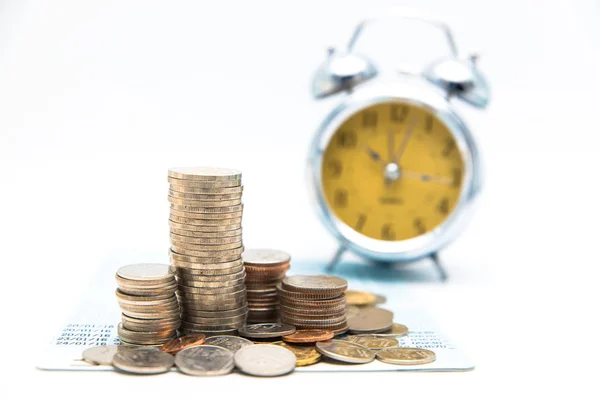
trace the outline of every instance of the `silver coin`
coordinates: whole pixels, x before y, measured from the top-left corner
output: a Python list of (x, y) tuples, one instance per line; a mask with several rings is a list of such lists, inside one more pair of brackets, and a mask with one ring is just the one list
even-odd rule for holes
[(227, 349), (235, 353), (240, 349), (254, 344), (252, 341), (239, 337), (235, 336), (223, 335), (213, 336), (206, 339), (205, 344), (210, 345), (222, 347)]
[(209, 376), (224, 375), (229, 373), (233, 370), (234, 364), (233, 360), (234, 354), (229, 350), (222, 347), (210, 345), (202, 345), (180, 350), (175, 357), (175, 364), (181, 372), (189, 375), (200, 376)]
[(217, 181), (221, 182), (230, 181), (237, 181), (241, 180), (242, 172), (236, 169), (213, 167), (173, 167), (168, 170), (168, 176), (173, 178), (185, 180), (208, 181)]
[(368, 363), (374, 360), (376, 354), (371, 350), (360, 345), (344, 340), (337, 340), (333, 340), (325, 341), (316, 343), (316, 348), (318, 352), (325, 356), (338, 361), (357, 364)]
[(142, 264), (133, 264), (122, 267), (117, 271), (117, 275), (123, 279), (132, 280), (139, 280), (143, 281), (152, 280), (169, 280), (173, 278), (173, 274), (170, 266), (165, 264), (144, 263)]
[(112, 365), (112, 360), (113, 356), (117, 353), (119, 346), (117, 345), (106, 345), (102, 346), (98, 346), (92, 347), (86, 350), (82, 354), (82, 359), (89, 362), (100, 365)]
[(290, 262), (291, 258), (289, 254), (285, 252), (279, 250), (267, 249), (249, 249), (244, 251), (242, 257), (244, 261), (247, 265), (260, 266), (277, 266), (288, 263)]
[(115, 355), (113, 356), (112, 363), (115, 368), (122, 371), (139, 374), (155, 374), (167, 372), (174, 365), (174, 359), (172, 355), (158, 351), (157, 349), (139, 348), (120, 347)]
[(391, 329), (393, 324), (393, 313), (387, 310), (375, 307), (366, 307), (359, 310), (358, 314), (348, 317), (348, 321), (349, 331), (352, 333), (376, 333), (385, 332)]
[(284, 375), (293, 371), (296, 364), (296, 356), (289, 350), (283, 347), (266, 344), (257, 344), (245, 347), (238, 350), (235, 354), (234, 358), (235, 364), (242, 372), (255, 376), (277, 376)]
[(246, 325), (239, 329), (239, 334), (244, 337), (261, 339), (266, 338), (275, 338), (290, 335), (295, 333), (296, 329), (294, 326), (286, 324), (276, 323), (263, 323), (259, 324)]

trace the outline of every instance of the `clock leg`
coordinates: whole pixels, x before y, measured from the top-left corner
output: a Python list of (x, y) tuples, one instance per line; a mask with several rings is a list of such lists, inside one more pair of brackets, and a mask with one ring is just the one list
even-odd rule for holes
[(333, 257), (324, 269), (328, 272), (332, 272), (334, 268), (337, 264), (343, 255), (346, 251), (346, 247), (340, 246)]
[(448, 276), (440, 260), (439, 255), (437, 252), (431, 254), (430, 257), (433, 262), (435, 267), (439, 273), (440, 279), (442, 282), (446, 282), (448, 278)]

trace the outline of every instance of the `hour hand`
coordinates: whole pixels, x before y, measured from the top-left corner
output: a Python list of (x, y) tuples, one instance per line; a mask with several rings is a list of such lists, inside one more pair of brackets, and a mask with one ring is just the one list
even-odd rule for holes
[(363, 148), (369, 157), (370, 158), (374, 161), (378, 163), (384, 164), (384, 162), (380, 154), (370, 147), (368, 146), (363, 146)]

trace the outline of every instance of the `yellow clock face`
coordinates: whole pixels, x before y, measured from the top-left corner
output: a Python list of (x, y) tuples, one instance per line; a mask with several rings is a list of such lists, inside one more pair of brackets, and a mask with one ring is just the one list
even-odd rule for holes
[(453, 136), (445, 124), (426, 109), (411, 104), (394, 102), (375, 105), (359, 111), (344, 122), (333, 135), (325, 150), (321, 171), (323, 191), (329, 207), (338, 219), (356, 231), (370, 238), (389, 241), (407, 240), (427, 233), (439, 226), (451, 215), (458, 202), (463, 182), (464, 161)]

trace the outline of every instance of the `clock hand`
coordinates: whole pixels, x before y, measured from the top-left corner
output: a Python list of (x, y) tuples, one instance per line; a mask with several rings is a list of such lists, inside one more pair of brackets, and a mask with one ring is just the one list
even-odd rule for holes
[(393, 162), (394, 158), (394, 132), (392, 129), (388, 129), (388, 158), (389, 162)]
[(408, 179), (415, 179), (420, 180), (423, 182), (435, 182), (449, 185), (453, 183), (453, 179), (449, 177), (442, 176), (416, 172), (410, 171), (406, 171), (402, 170), (402, 177)]
[(385, 165), (385, 163), (381, 157), (380, 154), (370, 147), (365, 145), (361, 147), (363, 147), (369, 157), (370, 158), (374, 161), (383, 165)]
[(397, 151), (395, 156), (392, 158), (390, 162), (394, 162), (399, 165), (401, 158), (405, 151), (409, 141), (412, 136), (413, 130), (416, 124), (416, 119), (414, 116), (409, 122), (404, 135), (401, 143)]

